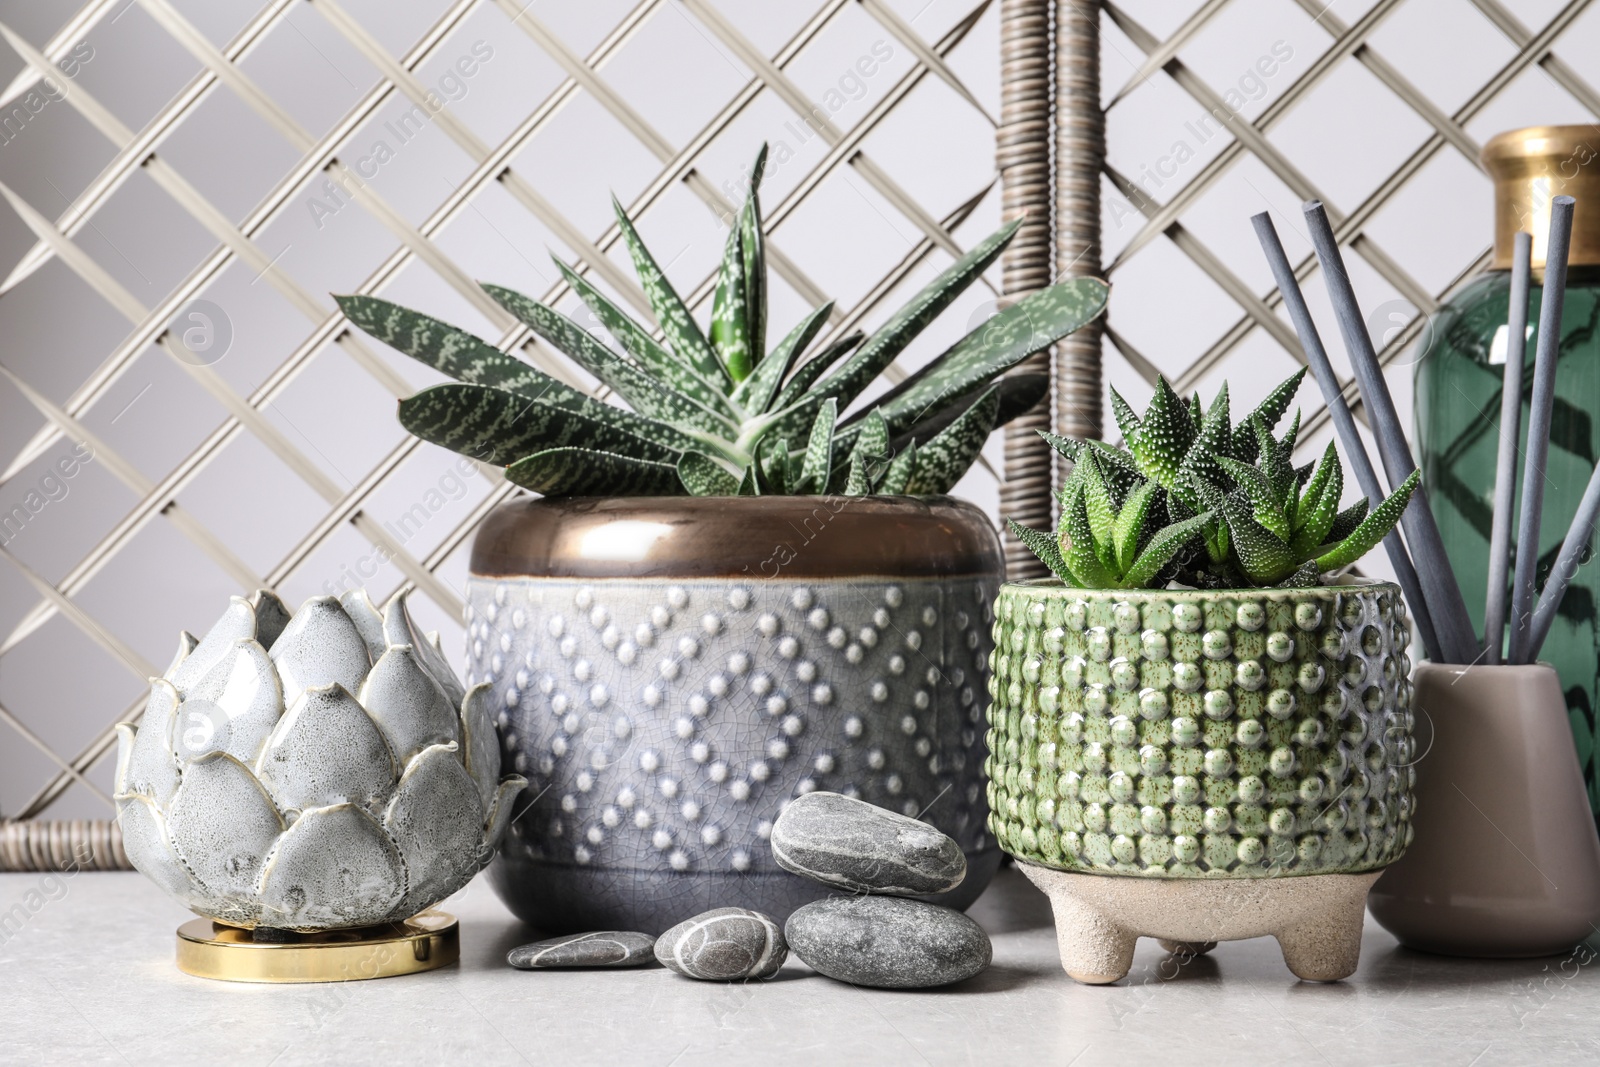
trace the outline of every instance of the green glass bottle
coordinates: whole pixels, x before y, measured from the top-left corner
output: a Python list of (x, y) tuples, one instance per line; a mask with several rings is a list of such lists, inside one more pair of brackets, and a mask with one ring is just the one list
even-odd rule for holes
[[(1507, 357), (1524, 360), (1520, 449), (1525, 448), (1543, 265), (1551, 198), (1565, 194), (1577, 198), (1567, 294), (1563, 311), (1555, 398), (1539, 544), (1538, 586), (1541, 590), (1600, 453), (1600, 133), (1594, 126), (1536, 127), (1498, 135), (1485, 146), (1482, 160), (1495, 181), (1496, 217), (1493, 268), (1467, 285), (1433, 317), (1418, 344), (1414, 373), (1416, 436), (1429, 501), (1478, 630), (1482, 634), (1504, 366)], [(1585, 558), (1567, 593), (1539, 657), (1558, 669), (1592, 809), (1600, 816), (1600, 786), (1596, 773), (1596, 713), (1600, 700), (1600, 561)], [(1528, 336), (1519, 343), (1507, 337), (1512, 239), (1520, 229), (1534, 236)]]

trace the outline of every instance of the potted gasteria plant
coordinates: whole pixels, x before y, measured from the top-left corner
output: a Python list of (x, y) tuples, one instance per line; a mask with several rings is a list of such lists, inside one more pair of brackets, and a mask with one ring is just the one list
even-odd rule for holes
[(637, 323), (566, 263), (556, 267), (610, 337), (593, 335), (558, 311), (505, 288), (484, 286), (499, 304), (611, 391), (624, 407), (578, 391), (459, 329), (372, 297), (341, 297), (341, 307), (356, 326), (455, 379), (401, 402), (400, 421), (419, 437), (505, 467), (507, 478), (543, 497), (504, 504), (483, 522), (473, 547), (468, 602), (468, 683), (492, 685), (507, 769), (530, 780), (493, 873), (498, 890), (518, 916), (553, 932), (615, 928), (657, 932), (713, 906), (758, 907), (778, 920), (826, 890), (777, 868), (765, 841), (783, 804), (813, 788), (840, 792), (927, 820), (963, 845), (970, 870), (954, 901), (962, 907), (980, 893), (1001, 858), (985, 831), (981, 725), (991, 606), (1004, 574), (997, 536), (980, 510), (947, 496), (996, 427), (1034, 406), (1048, 391), (1044, 374), (1000, 375), (1100, 314), (1108, 287), (1096, 279), (1074, 280), (1024, 297), (885, 392), (863, 403), (863, 394), (918, 334), (993, 263), (1016, 231), (1015, 222), (977, 244), (873, 332), (826, 336), (833, 305), (816, 308), (769, 348), (766, 268), (759, 196), (765, 149), (751, 172), (748, 198), (729, 230), (707, 328), (697, 323), (619, 204), (616, 217), (656, 323)]
[(991, 831), (1053, 901), (1064, 968), (1081, 982), (1112, 982), (1128, 972), (1137, 936), (1156, 936), (1194, 950), (1218, 941), (1274, 933), (1292, 972), (1307, 979), (1341, 979), (1356, 968), (1366, 889), (1410, 842), (1411, 792), (1408, 627), (1398, 588), (1387, 582), (1337, 577), (1389, 533), (1418, 483), (1415, 473), (1373, 509), (1365, 498), (1340, 511), (1343, 469), (1331, 442), (1318, 463), (1294, 466), (1298, 412), (1281, 438), (1273, 435), (1303, 377), (1302, 371), (1277, 388), (1242, 423), (1232, 424), (1226, 385), (1208, 407), (1179, 397), (1163, 378), (1142, 416), (1112, 390), (1113, 409), (1128, 448), (1045, 436), (1074, 467), (1060, 492), (1061, 520), (1055, 536), (1011, 524), (1056, 577), (1004, 585), (995, 608), (988, 765)]

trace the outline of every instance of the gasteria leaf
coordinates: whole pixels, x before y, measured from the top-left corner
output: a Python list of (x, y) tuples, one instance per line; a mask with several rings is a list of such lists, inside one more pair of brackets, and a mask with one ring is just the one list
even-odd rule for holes
[[(614, 197), (618, 226), (657, 322), (638, 321), (587, 278), (584, 265), (556, 262), (563, 279), (599, 322), (594, 334), (558, 310), (510, 289), (486, 283), (483, 290), (537, 335), (537, 368), (435, 318), (368, 296), (338, 297), (349, 322), (458, 382), (434, 387), (402, 402), (401, 421), (410, 431), (432, 442), (507, 465), (515, 484), (546, 494), (886, 494), (947, 492), (978, 457), (989, 432), (1035, 406), (1049, 391), (1048, 375), (1003, 372), (1102, 312), (1105, 283), (1084, 278), (1036, 292), (962, 340), (872, 404), (845, 411), (908, 344), (999, 256), (1019, 224), (1011, 223), (963, 255), (868, 338), (853, 330), (819, 343), (835, 309), (830, 302), (794, 323), (772, 351), (766, 351), (768, 301), (767, 262), (759, 190), (765, 166), (764, 147), (751, 168), (748, 198), (730, 222), (706, 328), (696, 320)], [(589, 375), (600, 383), (594, 396), (547, 372), (548, 345), (574, 364), (570, 382)], [(1129, 484), (1128, 471), (1108, 463), (1107, 482), (1119, 500)]]

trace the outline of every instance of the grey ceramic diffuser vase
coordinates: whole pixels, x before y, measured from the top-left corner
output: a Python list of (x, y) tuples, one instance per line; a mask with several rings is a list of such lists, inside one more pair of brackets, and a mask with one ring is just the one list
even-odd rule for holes
[(1465, 957), (1532, 957), (1567, 952), (1592, 935), (1600, 921), (1600, 838), (1596, 837), (1559, 680), (1551, 665), (1448, 666), (1424, 662), (1416, 667), (1414, 704), (1418, 714), (1416, 843), (1404, 858), (1388, 869), (1372, 890), (1370, 906), (1375, 918), (1409, 947)]
[(1081, 982), (1112, 982), (1127, 973), (1138, 936), (1198, 944), (1270, 934), (1278, 938), (1291, 971), (1302, 978), (1333, 981), (1356, 969), (1365, 894), (1383, 867), (1400, 857), (1411, 840), (1412, 727), (1406, 618), (1397, 587), (1379, 581), (1311, 589), (1079, 591), (1050, 580), (1004, 585), (995, 612), (989, 774), (992, 829), (1002, 846), (1052, 899), (1064, 968)]
[(504, 504), (485, 521), (474, 545), (468, 603), (469, 682), (493, 686), (506, 768), (530, 779), (492, 875), (497, 890), (519, 918), (552, 932), (615, 928), (657, 932), (713, 907), (759, 908), (778, 921), (828, 890), (776, 867), (766, 840), (784, 802), (813, 788), (840, 792), (923, 819), (955, 838), (967, 856), (968, 876), (942, 903), (964, 908), (985, 888), (1001, 857), (987, 831), (982, 762), (983, 674), (990, 650), (990, 608), (1004, 570), (998, 540), (980, 510), (950, 498), (822, 497), (571, 499)]

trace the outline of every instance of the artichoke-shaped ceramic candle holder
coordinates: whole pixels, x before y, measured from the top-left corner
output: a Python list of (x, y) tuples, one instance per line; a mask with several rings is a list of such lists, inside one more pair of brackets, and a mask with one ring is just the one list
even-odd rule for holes
[(484, 685), (466, 692), (443, 655), (436, 635), (421, 636), (399, 595), (380, 614), (363, 591), (307, 600), (292, 618), (275, 595), (262, 590), (249, 599), (237, 598), (202, 640), (184, 633), (175, 663), (154, 684), (141, 722), (117, 727), (121, 740), (115, 790), (126, 853), (136, 868), (192, 910), (222, 925), (256, 931), (256, 941), (405, 921), (458, 890), (489, 862), (524, 779), (500, 774), (500, 752)]

